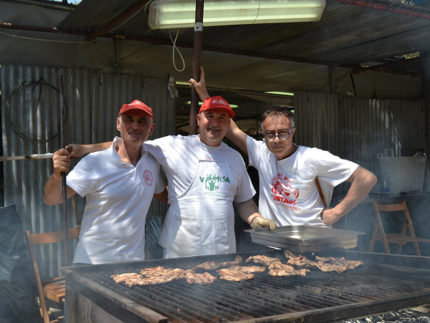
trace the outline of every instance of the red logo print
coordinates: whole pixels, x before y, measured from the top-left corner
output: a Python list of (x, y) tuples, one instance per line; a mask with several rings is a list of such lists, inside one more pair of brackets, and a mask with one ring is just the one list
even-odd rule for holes
[(272, 196), (273, 200), (282, 203), (285, 207), (290, 208), (297, 209), (296, 203), (296, 199), (300, 196), (299, 189), (292, 186), (288, 177), (282, 174), (279, 174), (272, 179)]
[(151, 172), (152, 171), (146, 170), (145, 170), (143, 175), (146, 183), (148, 186), (152, 186), (153, 180), (153, 176)]

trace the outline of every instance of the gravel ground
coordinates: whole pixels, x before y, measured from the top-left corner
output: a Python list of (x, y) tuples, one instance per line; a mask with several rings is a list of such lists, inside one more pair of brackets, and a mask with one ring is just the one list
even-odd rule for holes
[(335, 323), (380, 323), (384, 322), (407, 323), (411, 322), (424, 323), (430, 323), (430, 304), (422, 306), (400, 310), (399, 311), (391, 312), (375, 315), (370, 316), (362, 318), (352, 319), (334, 322)]

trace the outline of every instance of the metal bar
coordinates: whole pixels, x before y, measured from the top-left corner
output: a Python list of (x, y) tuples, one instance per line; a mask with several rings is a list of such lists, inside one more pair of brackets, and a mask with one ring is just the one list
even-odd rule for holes
[(391, 299), (381, 299), (337, 306), (332, 307), (285, 314), (247, 320), (233, 321), (236, 323), (247, 323), (270, 322), (327, 322), (354, 318), (377, 313), (382, 313), (418, 305), (427, 304), (430, 300), (430, 296), (428, 292), (423, 292), (407, 297), (403, 296), (390, 298)]
[(120, 25), (124, 24), (128, 20), (134, 17), (134, 15), (138, 13), (141, 9), (145, 7), (148, 1), (149, 0), (140, 0), (120, 14), (116, 16), (110, 21), (104, 25), (98, 30), (87, 37), (87, 42), (91, 42), (95, 40), (99, 37), (110, 31)]
[[(163, 323), (167, 323), (169, 319), (157, 312), (137, 302), (127, 299), (122, 295), (86, 277), (77, 275), (70, 275), (68, 270), (65, 267), (66, 277), (66, 306), (74, 302), (69, 297), (68, 290), (72, 288), (76, 292), (85, 296), (99, 306), (112, 315), (128, 322), (140, 322)], [(66, 311), (67, 316), (66, 321), (73, 311), (78, 311), (79, 304), (75, 304), (75, 307), (67, 308)], [(77, 290), (76, 286), (80, 286)]]
[[(65, 236), (64, 248), (65, 254), (65, 265), (69, 264), (70, 247), (69, 238), (69, 224), (67, 202), (67, 192), (66, 179), (66, 175), (64, 172), (62, 175), (62, 190), (63, 202), (62, 207), (63, 219), (62, 217)], [(59, 76), (59, 82), (60, 104), (61, 115), (60, 126), (60, 135), (61, 147), (65, 147), (65, 122), (66, 118), (65, 114), (64, 95), (64, 85), (63, 76), (61, 73)]]
[(337, 2), (347, 3), (350, 4), (379, 10), (391, 12), (398, 14), (405, 15), (409, 15), (418, 18), (426, 19), (430, 19), (430, 14), (418, 10), (414, 10), (408, 9), (404, 7), (394, 7), (379, 3), (371, 1), (367, 1), (361, 0), (360, 1), (354, 0), (337, 0)]
[[(194, 39), (193, 53), (192, 70), (192, 76), (196, 81), (200, 80), (201, 53), (202, 48), (203, 32), (203, 18), (204, 0), (196, 0), (196, 12), (195, 16)], [(196, 134), (197, 132), (196, 116), (199, 98), (196, 91), (193, 86), (191, 89), (191, 98), (190, 117), (189, 134)]]
[(36, 154), (17, 156), (0, 156), (0, 162), (5, 161), (22, 160), (29, 159), (27, 160), (32, 160), (49, 159), (53, 157), (53, 153), (45, 153), (43, 154)]

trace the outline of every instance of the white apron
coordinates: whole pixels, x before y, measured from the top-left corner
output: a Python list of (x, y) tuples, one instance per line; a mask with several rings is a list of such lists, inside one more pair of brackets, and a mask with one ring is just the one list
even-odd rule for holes
[(164, 253), (165, 258), (232, 253), (236, 252), (236, 245), (234, 229), (234, 211), (232, 203), (236, 194), (238, 185), (238, 177), (232, 176), (231, 169), (226, 162), (199, 160), (198, 166), (190, 186), (176, 201), (172, 201), (167, 213), (160, 239), (160, 244), (165, 248)]

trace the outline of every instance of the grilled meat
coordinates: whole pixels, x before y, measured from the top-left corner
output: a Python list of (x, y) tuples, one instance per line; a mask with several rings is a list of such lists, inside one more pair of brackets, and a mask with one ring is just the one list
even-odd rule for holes
[(202, 285), (207, 284), (212, 284), (216, 279), (217, 278), (207, 272), (201, 273), (196, 273), (192, 270), (187, 270), (183, 271), (181, 278), (185, 278), (188, 283), (194, 283)]
[(235, 265), (237, 266), (233, 266), (226, 268), (232, 270), (239, 271), (245, 273), (263, 272), (267, 269), (266, 268), (261, 266), (239, 266)]
[(292, 266), (288, 264), (284, 264), (280, 261), (277, 262), (272, 262), (269, 266), (269, 270), (268, 274), (272, 276), (289, 276), (296, 275), (305, 276), (307, 272), (311, 271), (308, 269), (301, 269), (297, 270)]
[(245, 280), (249, 280), (254, 278), (254, 274), (250, 273), (247, 273), (239, 270), (235, 270), (230, 268), (223, 268), (216, 271), (220, 274), (220, 279), (226, 280), (229, 281), (234, 281), (236, 282)]
[(137, 273), (125, 273), (121, 274), (115, 274), (111, 275), (111, 278), (116, 282), (114, 283), (119, 283), (123, 282), (126, 283), (136, 281), (142, 278), (143, 277), (139, 274)]
[(284, 253), (285, 257), (288, 258), (288, 264), (299, 266), (305, 266), (310, 265), (314, 262), (304, 257), (306, 256), (298, 255), (299, 256), (294, 255), (291, 251), (287, 250)]
[(317, 256), (316, 258), (317, 262), (314, 263), (314, 266), (324, 272), (334, 271), (340, 273), (345, 271), (349, 269), (353, 269), (363, 264), (363, 262), (361, 261), (357, 261), (347, 260), (343, 257), (339, 258), (333, 257), (321, 257)]
[(288, 261), (289, 264), (293, 264), (298, 266), (315, 267), (324, 272), (334, 271), (340, 273), (345, 271), (349, 269), (353, 269), (363, 264), (363, 261), (347, 260), (343, 257), (321, 257), (317, 256), (315, 257), (316, 261), (312, 261), (301, 255), (297, 256), (287, 250), (284, 253), (287, 258), (289, 258)]
[(194, 266), (193, 269), (216, 270), (214, 269), (216, 269), (229, 266), (236, 265), (242, 262), (242, 257), (238, 256), (236, 256), (235, 260), (218, 263), (214, 261), (208, 261), (198, 265)]
[(252, 262), (260, 264), (263, 264), (267, 266), (274, 262), (280, 262), (280, 260), (278, 258), (265, 256), (263, 255), (258, 255), (254, 256), (251, 256), (246, 259), (246, 263)]
[(302, 276), (306, 276), (306, 273), (310, 271), (309, 269), (302, 269), (296, 270), (297, 269), (292, 270), (289, 270), (288, 268), (278, 267), (279, 268), (274, 268), (269, 270), (268, 274), (271, 276), (292, 276), (297, 275)]

